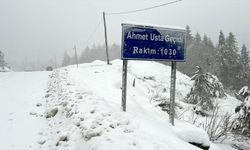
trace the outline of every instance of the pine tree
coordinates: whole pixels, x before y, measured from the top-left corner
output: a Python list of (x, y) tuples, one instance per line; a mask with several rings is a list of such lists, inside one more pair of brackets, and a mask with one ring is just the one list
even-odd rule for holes
[(225, 39), (224, 35), (222, 31), (220, 31), (219, 42), (217, 48), (217, 59), (218, 65), (217, 69), (219, 77), (224, 85), (229, 89), (231, 90), (235, 89), (239, 89), (242, 86), (240, 80), (242, 80), (243, 76), (243, 67), (240, 61), (240, 56), (238, 53), (238, 48), (236, 39), (234, 35), (230, 32), (228, 37)]
[[(249, 64), (250, 60), (249, 54), (245, 45), (244, 43), (241, 50), (241, 54), (240, 59), (243, 67), (243, 71), (241, 79), (241, 85), (248, 85), (250, 88), (250, 62)], [(249, 84), (246, 84), (247, 83)]]
[(208, 71), (214, 73), (215, 73), (214, 65), (215, 63), (214, 62), (216, 57), (214, 56), (216, 55), (214, 46), (210, 38), (208, 38), (205, 34), (203, 38), (202, 39), (199, 33), (195, 33), (195, 37), (192, 36), (191, 31), (189, 26), (186, 27), (187, 37), (187, 44), (186, 57), (186, 61), (178, 65), (178, 70), (179, 70), (186, 74), (190, 76), (192, 76), (195, 70), (193, 66), (197, 66), (198, 65), (202, 67), (204, 71)]
[(240, 60), (240, 56), (238, 53), (238, 48), (236, 39), (234, 35), (230, 31), (229, 35), (226, 40), (226, 57), (225, 57), (227, 61), (227, 65), (229, 76), (229, 80), (230, 86), (234, 89), (238, 90), (239, 88), (243, 86), (241, 82), (240, 81), (244, 80), (244, 77), (243, 66)]
[(190, 28), (187, 24), (186, 29), (186, 39), (187, 45), (191, 44), (191, 43), (193, 39)]
[(202, 53), (201, 58), (200, 56), (201, 62), (200, 64), (204, 69), (205, 70), (209, 72), (213, 72), (214, 74), (215, 56), (216, 52), (215, 51), (214, 46), (210, 38), (207, 37), (207, 35), (204, 35), (203, 38), (200, 48), (200, 53)]
[(208, 38), (206, 34), (205, 36), (204, 34), (202, 43), (206, 46), (208, 46)]
[(3, 52), (0, 51), (0, 67), (4, 67), (5, 65), (4, 56)]
[(243, 44), (241, 51), (241, 58), (242, 64), (247, 68), (245, 69), (249, 69), (249, 64), (250, 60), (249, 53), (247, 50), (247, 48), (245, 44)]
[[(91, 47), (86, 47), (82, 52), (80, 56), (80, 62), (82, 63), (91, 62), (95, 60), (99, 60), (106, 61), (105, 45), (94, 45)], [(110, 46), (109, 47), (109, 59), (112, 60), (120, 58), (120, 46), (114, 43)]]
[(228, 86), (227, 82), (229, 79), (228, 75), (228, 71), (226, 63), (224, 58), (225, 58), (226, 53), (224, 52), (226, 51), (225, 44), (225, 37), (223, 31), (221, 30), (219, 35), (219, 39), (217, 47), (217, 52), (216, 56), (217, 62), (216, 71), (223, 84), (227, 87)]
[(204, 110), (211, 110), (214, 106), (213, 102), (213, 98), (226, 96), (225, 95), (224, 90), (222, 85), (217, 78), (217, 77), (209, 73), (204, 73), (201, 67), (197, 66), (197, 70), (191, 80), (194, 80), (194, 84), (187, 96), (186, 95), (185, 101), (189, 103), (195, 104), (199, 106)]
[(62, 63), (62, 66), (67, 66), (71, 64), (71, 57), (67, 54), (69, 53), (65, 52), (64, 55)]
[(249, 91), (247, 86), (245, 86), (237, 93), (240, 95), (241, 95), (245, 98), (241, 105), (236, 107), (235, 111), (237, 115), (235, 126), (234, 130), (236, 131), (240, 131), (241, 133), (245, 135), (248, 134), (249, 137), (250, 135), (250, 91)]
[(211, 50), (215, 50), (215, 47), (211, 39), (209, 38), (208, 37), (208, 41), (207, 45)]
[(197, 32), (195, 36), (195, 42), (199, 44), (200, 42), (201, 44), (201, 37), (199, 33)]
[[(192, 62), (192, 57), (193, 59), (192, 55), (195, 54), (194, 49), (193, 50), (194, 43), (193, 41), (194, 37), (192, 35), (190, 28), (191, 27), (187, 25), (186, 28), (186, 50), (187, 48), (186, 53), (186, 61), (177, 65), (178, 70), (179, 70), (188, 75), (192, 75), (193, 70), (192, 70), (191, 66), (194, 66)], [(163, 61), (161, 62), (167, 65), (170, 65), (169, 62), (166, 62)]]
[(237, 42), (235, 36), (231, 31), (226, 39), (225, 43), (226, 47), (227, 50), (237, 53), (238, 51)]
[(224, 34), (222, 30), (220, 30), (219, 37), (219, 46), (218, 44), (219, 48), (226, 46), (225, 45), (225, 38)]
[(7, 64), (4, 59), (5, 56), (3, 52), (1, 50), (0, 52), (0, 70), (5, 71), (5, 67), (7, 67)]

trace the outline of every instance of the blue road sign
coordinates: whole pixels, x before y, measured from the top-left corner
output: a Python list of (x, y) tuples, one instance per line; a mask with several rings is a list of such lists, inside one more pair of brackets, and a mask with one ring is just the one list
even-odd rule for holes
[(185, 29), (179, 29), (169, 28), (150, 26), (141, 25), (127, 24), (122, 24), (122, 42), (121, 59), (126, 60), (153, 60), (176, 61), (185, 61), (185, 44), (186, 33)]

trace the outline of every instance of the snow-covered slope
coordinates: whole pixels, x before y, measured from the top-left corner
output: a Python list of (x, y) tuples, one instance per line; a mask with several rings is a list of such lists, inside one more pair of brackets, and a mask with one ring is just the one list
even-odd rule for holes
[[(208, 141), (205, 131), (187, 122), (176, 119), (174, 128), (169, 122), (169, 116), (157, 105), (161, 99), (169, 100), (170, 72), (170, 67), (155, 62), (129, 61), (128, 68), (127, 112), (123, 112), (121, 108), (121, 90), (122, 68), (122, 61), (116, 59), (110, 66), (101, 61), (85, 64), (80, 64), (78, 68), (71, 66), (55, 70), (49, 75), (46, 92), (42, 90), (46, 80), (47, 72), (27, 73), (9, 73), (4, 75), (0, 74), (0, 86), (4, 96), (0, 92), (0, 102), (3, 103), (2, 98), (10, 100), (7, 108), (3, 110), (6, 123), (10, 117), (11, 107), (12, 103), (21, 108), (26, 106), (22, 114), (25, 122), (16, 122), (13, 128), (15, 132), (19, 134), (18, 138), (26, 137), (25, 133), (28, 132), (28, 141), (23, 142), (25, 138), (18, 141), (18, 139), (7, 139), (1, 137), (3, 141), (8, 140), (6, 143), (0, 145), (12, 150), (11, 145), (18, 145), (21, 141), (23, 143), (21, 149), (46, 149), (93, 150), (171, 150), (198, 150), (198, 148), (187, 142), (197, 142), (205, 146), (211, 146), (210, 150), (230, 150), (230, 146), (220, 145), (216, 145)], [(189, 77), (177, 71), (176, 92), (176, 101), (180, 106), (177, 110), (177, 118), (181, 118), (185, 120), (192, 114), (191, 105), (187, 104), (182, 101), (185, 96), (189, 91), (192, 85)], [(220, 104), (227, 107), (227, 111), (232, 111), (234, 103), (227, 102), (227, 99), (220, 99)], [(6, 133), (11, 137), (15, 133), (7, 133), (8, 130), (6, 125), (0, 125), (1, 135)], [(31, 131), (24, 130), (20, 131), (19, 124), (26, 127)], [(17, 94), (11, 95), (12, 88), (18, 88)], [(18, 97), (23, 101), (20, 104)], [(9, 89), (3, 88), (5, 84)], [(40, 115), (42, 110), (44, 110), (44, 114)], [(16, 76), (14, 81), (11, 76)], [(135, 79), (135, 87), (132, 86)], [(41, 103), (41, 97), (43, 97), (43, 101)]]
[[(172, 127), (169, 123), (168, 114), (155, 106), (154, 99), (159, 93), (167, 98), (169, 97), (170, 74), (170, 67), (154, 62), (131, 61), (128, 65), (128, 80), (127, 103), (127, 112), (121, 111), (121, 94), (122, 62), (119, 60), (114, 60), (111, 65), (106, 65), (106, 62), (97, 61), (87, 64), (81, 64), (78, 68), (71, 66), (57, 70), (50, 76), (48, 90), (46, 96), (46, 108), (47, 112), (58, 109), (57, 113), (54, 117), (48, 118), (48, 128), (44, 129), (44, 135), (40, 138), (47, 142), (40, 146), (44, 148), (65, 149), (78, 149), (113, 150), (122, 149), (126, 150), (131, 149), (142, 150), (140, 149), (153, 150), (160, 149), (164, 150), (168, 149), (175, 150), (191, 150), (200, 149), (187, 142), (199, 142), (205, 146), (210, 146), (206, 132), (186, 122), (176, 120), (176, 126)], [(192, 83), (188, 77), (177, 71), (177, 100), (182, 99), (188, 92)], [(135, 87), (131, 86), (135, 78)]]

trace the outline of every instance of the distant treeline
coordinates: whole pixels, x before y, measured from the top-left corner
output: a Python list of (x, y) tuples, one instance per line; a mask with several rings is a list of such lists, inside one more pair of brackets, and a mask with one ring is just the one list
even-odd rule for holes
[[(99, 60), (106, 61), (106, 56), (105, 45), (92, 45), (91, 47), (87, 47), (79, 54), (78, 58), (78, 62), (81, 63), (87, 63), (91, 62), (95, 60)], [(112, 60), (120, 58), (121, 54), (120, 55), (121, 49), (120, 51), (120, 46), (114, 43), (110, 46), (109, 47), (109, 59)], [(64, 56), (62, 62), (62, 66), (66, 66), (72, 64), (74, 64), (76, 60), (75, 57), (76, 56), (70, 57), (69, 55), (66, 51), (64, 54)]]
[(239, 90), (242, 86), (246, 85), (250, 86), (250, 67), (249, 63), (250, 63), (249, 53), (244, 43), (240, 48), (234, 34), (231, 31), (226, 37), (221, 29), (218, 40), (218, 41), (215, 45), (207, 35), (203, 35), (203, 37), (197, 32), (193, 37), (189, 26), (186, 26), (187, 36), (187, 44), (186, 57), (186, 61), (182, 63), (178, 63), (178, 69), (184, 73), (190, 76), (196, 71), (196, 66), (200, 66), (204, 71), (209, 72), (216, 75), (224, 85), (226, 89), (233, 90)]
[[(239, 90), (242, 86), (246, 85), (250, 86), (250, 64), (249, 51), (247, 51), (247, 47), (245, 45), (239, 46), (234, 34), (230, 32), (226, 37), (223, 32), (224, 31), (220, 31), (218, 41), (215, 45), (210, 38), (206, 35), (201, 36), (198, 32), (194, 36), (191, 31), (189, 26), (186, 26), (187, 38), (186, 61), (177, 64), (178, 70), (188, 75), (188, 76), (192, 76), (196, 69), (196, 66), (200, 66), (204, 71), (209, 72), (216, 75), (222, 82), (226, 89), (233, 90)], [(84, 63), (91, 62), (95, 60), (106, 60), (105, 45), (94, 45), (90, 47), (86, 47), (84, 51), (79, 55), (79, 63)], [(120, 59), (120, 55), (121, 51), (120, 45), (112, 44), (109, 48), (109, 56), (110, 60), (116, 59)], [(62, 65), (65, 66), (74, 63), (75, 61), (74, 57), (72, 58), (65, 52)], [(169, 65), (169, 62), (160, 62), (168, 65)]]

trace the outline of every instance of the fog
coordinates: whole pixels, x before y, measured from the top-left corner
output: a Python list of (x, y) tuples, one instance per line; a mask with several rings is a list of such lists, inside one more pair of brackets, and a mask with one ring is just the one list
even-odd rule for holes
[[(51, 61), (56, 61), (59, 65), (65, 50), (72, 54), (74, 44), (76, 44), (79, 54), (87, 45), (98, 44), (104, 44), (104, 39), (102, 17), (103, 10), (108, 13), (126, 11), (148, 7), (165, 3), (171, 1), (161, 0), (128, 0), (124, 1), (120, 0), (20, 0), (0, 0), (0, 50), (4, 52), (6, 56), (6, 61), (12, 65), (16, 65), (26, 61), (44, 62)], [(108, 40), (109, 44), (115, 43), (120, 44), (121, 40), (121, 22), (126, 21), (134, 21), (140, 23), (147, 23), (163, 25), (179, 26), (184, 27), (189, 24), (194, 35), (198, 31), (202, 36), (205, 32), (216, 43), (220, 29), (227, 35), (229, 31), (235, 34), (240, 46), (244, 43), (250, 49), (250, 0), (183, 0), (183, 1), (170, 5), (141, 12), (124, 15), (106, 15), (107, 22)], [(92, 34), (95, 29), (97, 29), (95, 33)]]

